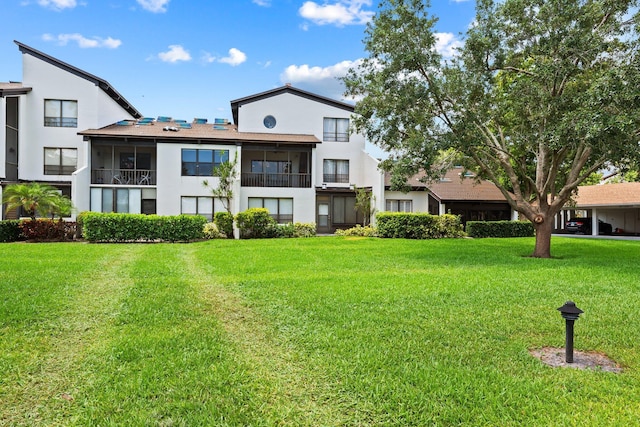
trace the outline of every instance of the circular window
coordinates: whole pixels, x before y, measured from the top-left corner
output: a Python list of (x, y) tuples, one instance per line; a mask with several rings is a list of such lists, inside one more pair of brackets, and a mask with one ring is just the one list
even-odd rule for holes
[(275, 127), (276, 125), (276, 118), (271, 115), (269, 115), (264, 118), (263, 123), (266, 128), (271, 129)]

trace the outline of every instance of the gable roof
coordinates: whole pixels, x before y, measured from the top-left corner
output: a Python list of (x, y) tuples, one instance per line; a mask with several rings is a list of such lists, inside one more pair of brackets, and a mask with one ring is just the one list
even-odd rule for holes
[(125, 139), (141, 139), (166, 142), (187, 143), (196, 141), (200, 143), (239, 143), (276, 144), (313, 145), (322, 143), (313, 135), (242, 132), (238, 132), (236, 126), (231, 124), (221, 125), (206, 124), (194, 122), (190, 124), (188, 128), (184, 128), (174, 121), (166, 122), (153, 122), (143, 125), (135, 121), (124, 121), (116, 124), (109, 125), (100, 129), (90, 129), (79, 132), (79, 135), (91, 137)]
[(133, 117), (137, 118), (142, 117), (142, 114), (119, 93), (115, 89), (112, 85), (105, 80), (80, 69), (46, 54), (30, 47), (18, 41), (14, 40), (23, 54), (28, 54), (49, 64), (57, 67), (76, 76), (84, 79), (94, 84), (99, 87), (109, 96)]
[[(429, 181), (423, 182), (420, 180), (426, 176), (423, 172), (412, 176), (407, 182), (411, 186), (412, 190), (429, 190), (440, 202), (465, 201), (492, 202), (506, 202), (506, 199), (496, 185), (489, 181), (483, 180), (478, 181), (472, 176), (461, 177), (464, 172), (464, 168), (451, 168), (439, 181)], [(385, 173), (385, 188), (390, 188), (391, 181), (389, 173)]]
[(314, 101), (319, 102), (351, 112), (355, 111), (354, 105), (332, 99), (299, 89), (287, 84), (287, 85), (274, 89), (234, 100), (231, 101), (231, 106), (234, 123), (238, 126), (238, 110), (240, 106), (265, 99), (271, 97), (287, 93), (303, 97)]
[(630, 182), (626, 183), (608, 184), (586, 186), (582, 186), (578, 187), (578, 192), (574, 199), (576, 202), (576, 208), (603, 206), (640, 207), (640, 182)]

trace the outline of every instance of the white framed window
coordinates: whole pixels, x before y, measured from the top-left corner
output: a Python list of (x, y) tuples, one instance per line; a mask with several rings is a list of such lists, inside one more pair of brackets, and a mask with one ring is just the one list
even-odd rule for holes
[(413, 212), (412, 205), (412, 200), (386, 200), (386, 211), (391, 212)]
[(269, 212), (270, 216), (275, 219), (277, 223), (282, 224), (293, 223), (293, 198), (254, 198), (250, 197), (248, 200), (248, 208), (266, 208)]
[(325, 159), (323, 162), (323, 182), (336, 183), (349, 183), (349, 160)]
[(77, 127), (78, 113), (78, 102), (74, 100), (63, 100), (45, 99), (44, 112), (44, 125), (47, 127), (70, 127), (74, 128)]
[(77, 149), (73, 148), (44, 148), (44, 175), (71, 175), (77, 169)]
[(188, 149), (182, 149), (182, 176), (213, 176), (215, 168), (219, 167), (223, 163), (229, 161), (229, 150)]
[(323, 141), (349, 142), (349, 118), (324, 118), (323, 127)]
[(205, 217), (209, 222), (213, 221), (214, 207), (214, 201), (213, 197), (211, 197), (181, 196), (181, 213), (188, 215), (199, 215)]

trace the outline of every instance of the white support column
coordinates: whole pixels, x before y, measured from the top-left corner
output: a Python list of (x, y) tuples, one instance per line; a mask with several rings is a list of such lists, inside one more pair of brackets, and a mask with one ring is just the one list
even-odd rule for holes
[(595, 209), (592, 209), (592, 235), (598, 235), (598, 222), (597, 209), (593, 208)]
[(446, 205), (443, 203), (439, 202), (439, 215), (442, 215), (446, 214)]
[(431, 212), (429, 210), (429, 195), (430, 193), (427, 189), (426, 194), (426, 205), (425, 203), (426, 208), (425, 212), (427, 213)]

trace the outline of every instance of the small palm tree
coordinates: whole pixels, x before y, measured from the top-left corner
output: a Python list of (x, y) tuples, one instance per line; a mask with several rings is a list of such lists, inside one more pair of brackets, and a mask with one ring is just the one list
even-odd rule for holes
[(56, 188), (46, 184), (42, 184), (33, 182), (35, 183), (23, 183), (10, 185), (6, 187), (3, 193), (2, 201), (6, 206), (6, 212), (16, 209), (23, 208), (33, 221), (37, 215), (43, 216), (56, 215), (62, 216), (71, 212), (71, 201), (66, 197), (61, 195)]

